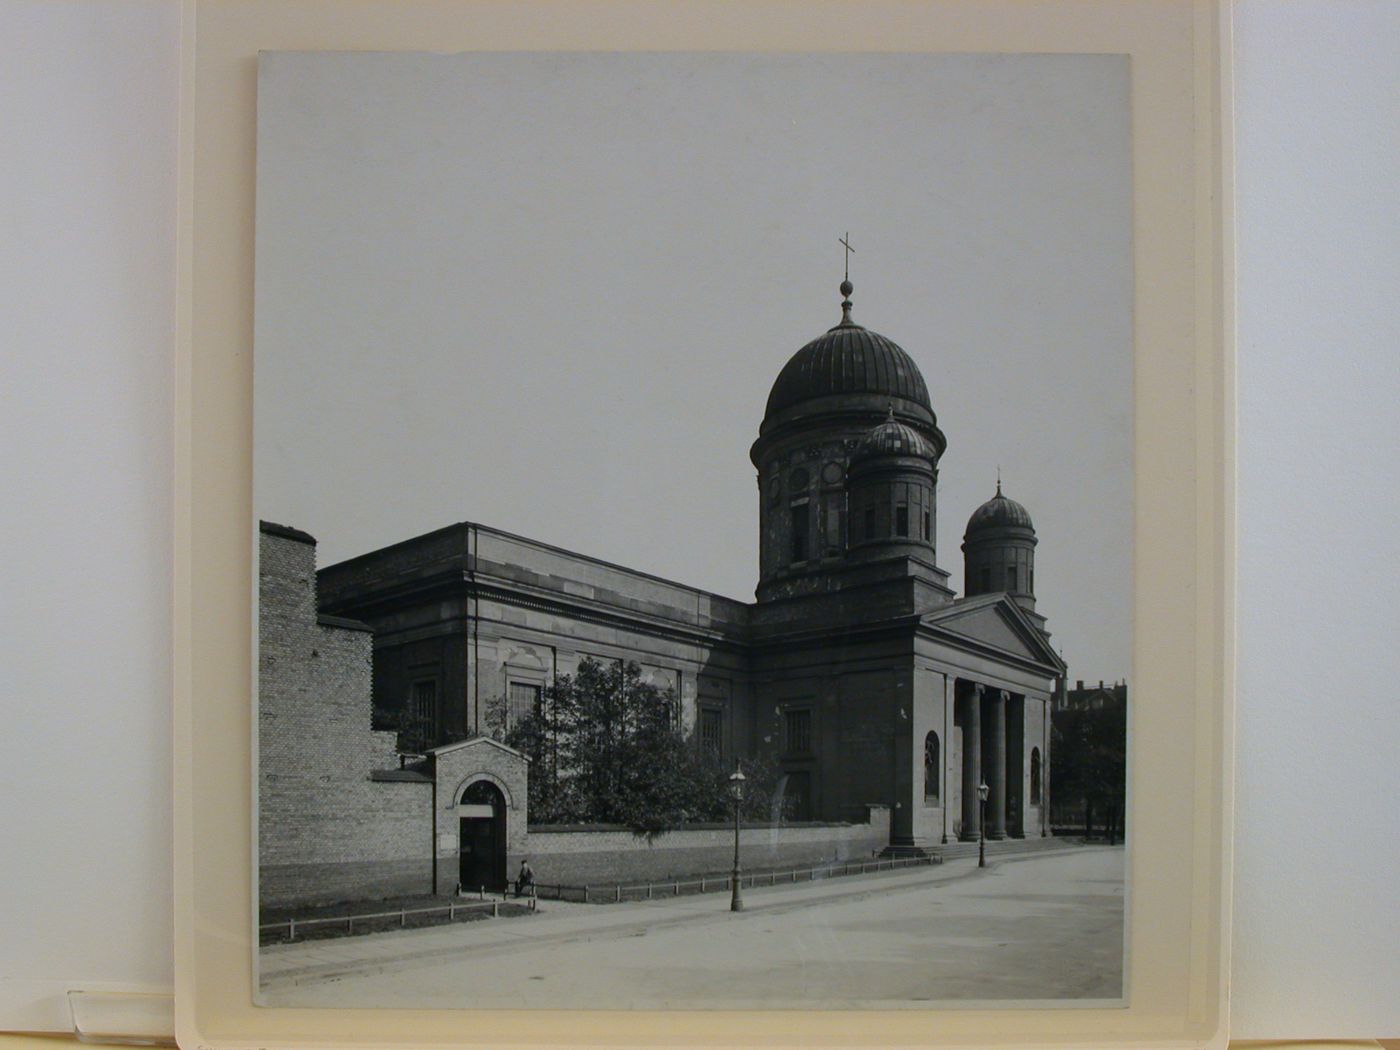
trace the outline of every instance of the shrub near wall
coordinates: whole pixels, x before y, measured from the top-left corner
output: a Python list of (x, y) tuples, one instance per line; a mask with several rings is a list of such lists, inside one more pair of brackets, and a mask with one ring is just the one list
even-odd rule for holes
[[(530, 826), (525, 846), (538, 883), (581, 886), (590, 884), (656, 882), (729, 871), (733, 861), (733, 827), (724, 823), (680, 828), (650, 839), (615, 826)], [(743, 824), (740, 837), (740, 860), (746, 870), (780, 869), (834, 861), (868, 859), (889, 843), (889, 808), (871, 805), (867, 824), (813, 823), (778, 825)]]

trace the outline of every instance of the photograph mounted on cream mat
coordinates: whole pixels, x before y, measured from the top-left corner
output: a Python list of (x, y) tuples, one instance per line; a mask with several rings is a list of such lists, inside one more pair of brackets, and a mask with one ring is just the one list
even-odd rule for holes
[(1132, 512), (1132, 246), (1128, 60), (1122, 55), (428, 54), (264, 52), (259, 59), (253, 506), (258, 524), (257, 838), (259, 1002), (287, 1006), (511, 1007), (556, 1008), (842, 1008), (978, 1001), (1105, 1005), (1123, 1001)]
[[(749, 1033), (859, 1030), (887, 1042), (905, 1017), (955, 1042), (960, 1032), (1056, 1032), (1083, 1045), (1110, 1032), (1219, 1034), (1226, 699), (1208, 673), (1219, 634), (1210, 548), (1224, 532), (1200, 517), (1222, 480), (1209, 260), (1219, 228), (1190, 191), (1214, 178), (1215, 76), (1182, 41), (1216, 45), (1209, 8), (1173, 8), (1168, 50), (1145, 55), (1160, 25), (1077, 33), (1042, 10), (1039, 32), (971, 46), (941, 25), (917, 51), (892, 52), (868, 28), (835, 50), (780, 36), (565, 50), (517, 38), (338, 32), (203, 4), (194, 77), (238, 99), (239, 178), (222, 185), (245, 271), (246, 358), (208, 357), (249, 378), (235, 415), (249, 442), (241, 546), (246, 683), (199, 707), (244, 728), (247, 822), (226, 849), (243, 874), (241, 994), (195, 994), (266, 1045), (284, 1021), (362, 1041), (408, 1015), (414, 1040), (469, 1016), (474, 1032), (583, 1033), (606, 1018), (673, 1018), (712, 1042), (742, 1017)], [(1207, 96), (1146, 121), (1142, 105), (1184, 82)], [(195, 135), (194, 216), (221, 181)], [(480, 6), (425, 6), (419, 29)], [(195, 956), (223, 969), (236, 959), (206, 945)], [(1189, 985), (1150, 983), (1166, 963)], [(1185, 765), (1195, 792), (1169, 787)]]

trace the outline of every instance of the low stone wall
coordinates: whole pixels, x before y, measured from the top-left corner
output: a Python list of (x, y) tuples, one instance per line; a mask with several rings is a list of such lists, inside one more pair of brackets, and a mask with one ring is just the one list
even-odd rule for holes
[[(650, 839), (616, 826), (531, 826), (524, 847), (539, 884), (581, 885), (659, 881), (730, 871), (733, 860), (733, 825), (715, 824), (681, 828)], [(784, 825), (746, 824), (740, 828), (740, 860), (746, 870), (774, 869), (828, 862), (869, 858), (889, 843), (889, 808), (871, 805), (868, 823), (809, 823)]]

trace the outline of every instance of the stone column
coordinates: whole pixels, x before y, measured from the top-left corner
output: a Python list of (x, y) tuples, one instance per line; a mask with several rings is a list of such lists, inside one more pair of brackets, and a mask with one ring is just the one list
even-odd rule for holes
[(990, 737), (988, 783), (990, 790), (988, 801), (987, 836), (988, 840), (998, 840), (1006, 838), (1006, 752), (1007, 748), (1006, 725), (1006, 707), (1008, 695), (1004, 690), (991, 690), (989, 695)]
[(949, 767), (953, 736), (952, 729), (953, 713), (956, 701), (955, 679), (946, 673), (943, 674), (943, 694), (940, 765), (939, 774), (943, 788), (940, 799), (942, 816), (942, 827), (941, 844), (947, 845), (949, 839), (950, 808), (952, 800), (952, 779)]
[[(1052, 704), (1050, 700), (1044, 700), (1042, 704), (1042, 730), (1040, 804), (1041, 837), (1048, 837), (1050, 804), (1049, 785), (1049, 743), (1051, 732)], [(1056, 679), (1056, 696), (1060, 687), (1060, 679)]]
[(982, 686), (978, 685), (968, 689), (963, 699), (964, 711), (962, 742), (962, 827), (960, 838), (964, 841), (974, 841), (978, 838), (979, 820), (979, 807), (978, 788), (981, 782), (981, 734), (980, 730)]

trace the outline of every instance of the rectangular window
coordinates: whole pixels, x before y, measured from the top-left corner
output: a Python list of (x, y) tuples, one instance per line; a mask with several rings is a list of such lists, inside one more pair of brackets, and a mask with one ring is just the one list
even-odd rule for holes
[(424, 680), (413, 683), (410, 702), (410, 714), (413, 719), (434, 725), (436, 718), (436, 704), (437, 684), (436, 680)]
[(807, 709), (788, 710), (785, 715), (786, 749), (789, 754), (810, 754), (812, 750), (811, 711)]
[(723, 728), (723, 711), (713, 708), (702, 708), (700, 712), (699, 729), (700, 743), (703, 750), (717, 755), (722, 752)]
[(542, 687), (537, 684), (510, 682), (509, 687), (508, 698), (508, 714), (509, 724), (513, 726), (536, 710), (542, 695)]
[(1007, 566), (1007, 589), (1010, 593), (1016, 591), (1017, 575), (1017, 570), (1015, 566)]
[(909, 507), (905, 504), (901, 504), (896, 507), (896, 535), (906, 538), (909, 534)]
[(437, 679), (427, 679), (412, 682), (407, 703), (399, 730), (397, 746), (403, 752), (420, 752), (434, 743), (437, 738)]
[(931, 514), (926, 510), (923, 514), (923, 529), (922, 538), (926, 541), (930, 539), (931, 527)]
[(983, 568), (981, 572), (981, 588), (983, 592), (987, 592), (991, 591), (991, 578), (992, 574), (990, 568)]
[(874, 539), (876, 532), (876, 509), (872, 506), (866, 507), (864, 518), (864, 538), (867, 540)]
[(809, 540), (809, 512), (807, 502), (792, 504), (792, 562), (802, 562), (808, 560)]
[(828, 551), (835, 552), (840, 550), (842, 546), (841, 525), (841, 517), (843, 497), (838, 493), (831, 493), (826, 495), (824, 503), (825, 509), (825, 545)]

